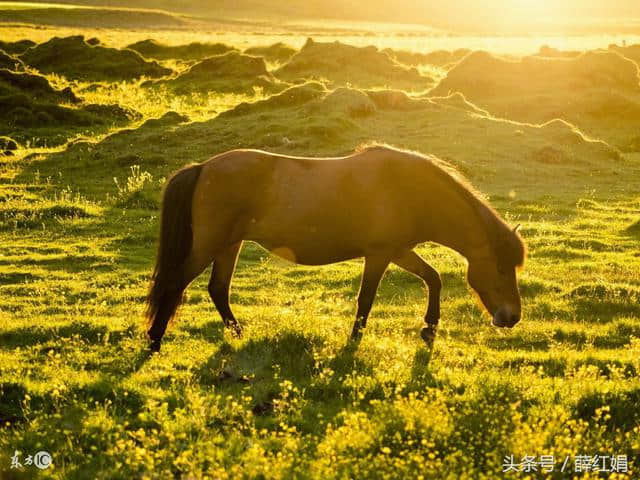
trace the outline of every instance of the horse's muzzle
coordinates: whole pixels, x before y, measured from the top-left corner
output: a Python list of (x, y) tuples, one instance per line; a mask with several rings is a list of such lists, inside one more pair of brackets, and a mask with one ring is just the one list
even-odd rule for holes
[(505, 306), (498, 309), (494, 315), (492, 322), (492, 325), (502, 328), (513, 328), (520, 320), (520, 314), (512, 312), (511, 308)]

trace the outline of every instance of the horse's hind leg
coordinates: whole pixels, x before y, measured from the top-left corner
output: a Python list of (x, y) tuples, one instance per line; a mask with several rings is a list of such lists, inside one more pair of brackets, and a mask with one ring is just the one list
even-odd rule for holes
[(167, 286), (162, 295), (158, 309), (153, 319), (148, 334), (151, 341), (150, 350), (156, 352), (160, 351), (161, 341), (170, 320), (174, 315), (183, 298), (184, 290), (206, 267), (211, 262), (211, 258), (198, 258), (192, 251), (180, 268), (181, 272), (176, 273), (175, 277)]
[(433, 342), (437, 325), (440, 317), (440, 295), (442, 284), (438, 272), (413, 251), (409, 251), (400, 257), (393, 260), (394, 263), (409, 272), (417, 276), (423, 280), (428, 288), (428, 305), (425, 320), (427, 327), (422, 330), (421, 337), (429, 344)]
[(232, 328), (234, 333), (239, 337), (242, 333), (242, 329), (234, 316), (230, 307), (229, 299), (230, 285), (235, 268), (238, 255), (243, 242), (239, 242), (228, 247), (220, 253), (215, 256), (213, 264), (212, 272), (208, 287), (208, 290), (212, 300), (223, 320), (225, 327)]
[(160, 350), (161, 342), (167, 328), (169, 321), (176, 311), (182, 300), (184, 289), (186, 287), (177, 281), (165, 290), (159, 303), (159, 306), (152, 320), (151, 325), (148, 331), (148, 336), (151, 341), (150, 348), (151, 352), (157, 352)]
[(361, 329), (365, 327), (376, 293), (380, 281), (389, 263), (388, 258), (378, 257), (365, 257), (365, 264), (358, 300), (358, 307), (356, 317), (351, 335), (352, 340), (358, 340), (362, 337)]

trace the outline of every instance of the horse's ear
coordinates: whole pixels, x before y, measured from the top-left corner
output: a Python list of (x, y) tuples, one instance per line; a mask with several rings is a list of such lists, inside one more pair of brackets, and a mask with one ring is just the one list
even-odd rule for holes
[(516, 233), (517, 233), (520, 228), (521, 228), (521, 224), (516, 225), (513, 229), (513, 232)]

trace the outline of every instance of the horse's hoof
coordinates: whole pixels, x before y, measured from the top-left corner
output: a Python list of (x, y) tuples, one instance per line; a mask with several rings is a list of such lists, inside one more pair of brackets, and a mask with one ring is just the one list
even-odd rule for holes
[(363, 337), (363, 333), (361, 328), (359, 327), (355, 327), (354, 325), (354, 327), (349, 338), (350, 342), (356, 342), (356, 343), (361, 341)]
[(422, 329), (420, 335), (421, 337), (428, 347), (432, 347), (436, 336), (436, 327), (431, 326), (427, 326)]
[(232, 325), (232, 332), (233, 336), (237, 338), (241, 338), (243, 334), (243, 330), (241, 326), (238, 324), (234, 324), (236, 325)]
[(149, 346), (149, 351), (150, 349), (151, 353), (156, 353), (160, 352), (161, 344), (161, 340), (155, 340), (151, 342)]

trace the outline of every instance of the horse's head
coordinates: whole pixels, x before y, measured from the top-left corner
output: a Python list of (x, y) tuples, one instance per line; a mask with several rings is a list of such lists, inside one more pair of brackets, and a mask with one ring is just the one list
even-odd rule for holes
[(486, 309), (493, 317), (492, 323), (494, 326), (511, 328), (519, 322), (521, 317), (521, 300), (517, 283), (517, 269), (523, 265), (526, 251), (521, 239), (516, 233), (517, 227), (513, 231), (509, 230), (507, 234), (497, 242), (490, 255), (470, 259), (468, 270), (468, 281), (470, 285), (477, 293)]

